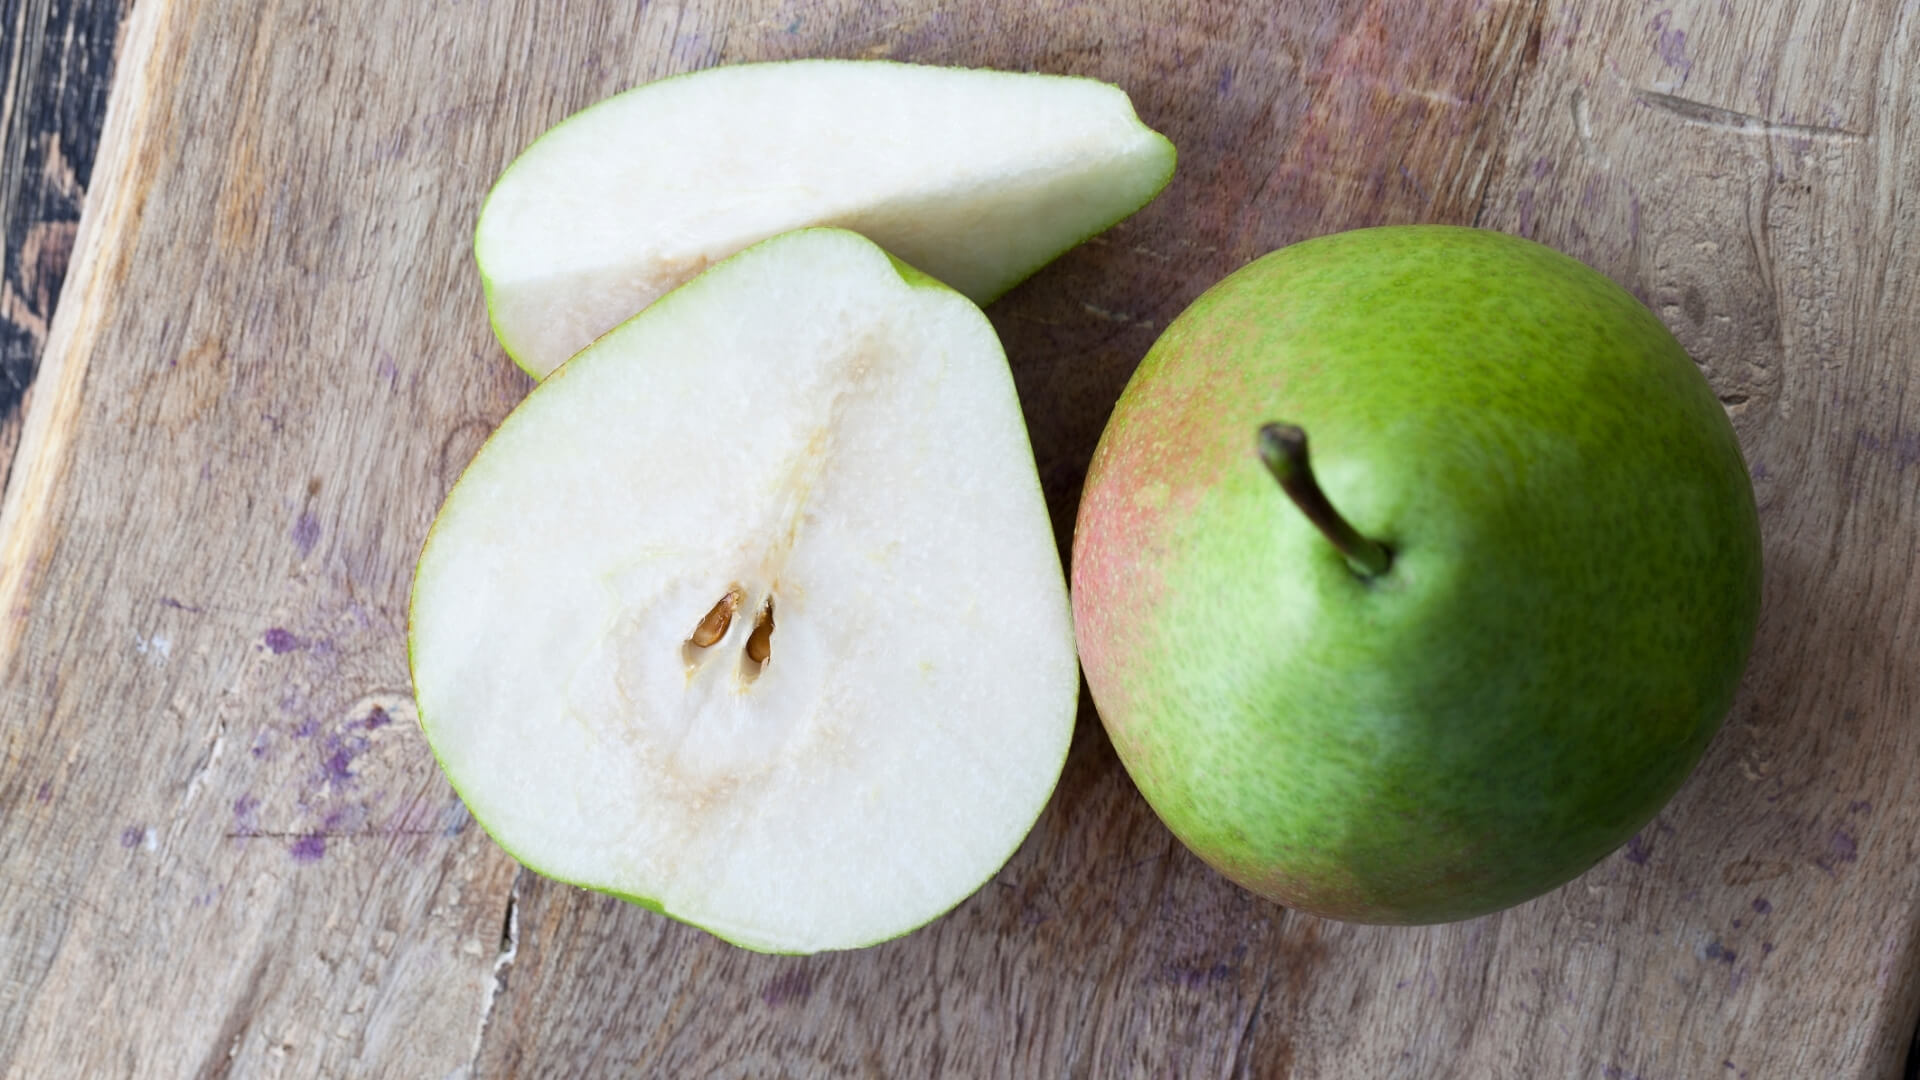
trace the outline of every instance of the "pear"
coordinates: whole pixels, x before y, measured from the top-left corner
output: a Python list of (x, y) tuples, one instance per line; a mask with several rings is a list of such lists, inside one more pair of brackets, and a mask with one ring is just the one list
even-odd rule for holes
[(609, 329), (713, 262), (775, 234), (816, 224), (857, 230), (911, 264), (984, 305), (1063, 252), (1146, 205), (1170, 180), (1176, 155), (1170, 142), (1142, 124), (1123, 90), (1091, 79), (866, 61), (807, 60), (714, 68), (645, 85), (586, 108), (540, 137), (499, 177), (482, 210), (473, 242), (496, 335), (518, 364), (538, 379)]
[(1496, 232), (1437, 225), (1363, 229), (1309, 240), (1258, 259), (1211, 288), (1169, 326), (1128, 383), (1091, 463), (1074, 538), (1073, 602), (1090, 691), (1119, 756), (1148, 802), (1189, 849), (1249, 890), (1295, 908), (1359, 923), (1435, 923), (1476, 917), (1531, 899), (1578, 876), (1646, 825), (1688, 777), (1731, 705), (1754, 638), (1761, 600), (1762, 548), (1755, 499), (1734, 429), (1708, 381), (1656, 315), (1602, 274), (1548, 247)]
[(810, 229), (774, 237), (720, 263), (591, 345), (531, 392), (485, 444), (449, 494), (420, 556), (411, 604), (410, 655), (423, 729), (447, 776), (494, 840), (535, 871), (636, 902), (754, 950), (801, 954), (878, 943), (935, 919), (985, 883), (1024, 839), (1057, 782), (1073, 726), (1079, 680), (1064, 577), (1010, 373), (992, 327), (973, 303), (848, 230)]

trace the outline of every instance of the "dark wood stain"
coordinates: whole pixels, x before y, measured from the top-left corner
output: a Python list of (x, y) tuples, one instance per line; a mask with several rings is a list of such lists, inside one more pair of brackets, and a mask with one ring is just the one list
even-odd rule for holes
[(6, 475), (14, 447), (20, 405), (35, 376), (62, 283), (100, 139), (119, 32), (129, 4), (122, 0), (14, 0), (0, 9), (0, 60), (4, 60), (12, 107), (0, 119), (0, 230), (6, 250), (4, 281), (0, 281), (0, 478)]

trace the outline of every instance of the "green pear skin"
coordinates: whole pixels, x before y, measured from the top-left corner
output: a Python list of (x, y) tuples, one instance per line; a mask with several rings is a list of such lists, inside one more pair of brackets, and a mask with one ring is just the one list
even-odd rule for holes
[[(1359, 229), (1290, 246), (1249, 264), (1208, 291), (1170, 325), (1130, 380), (1093, 457), (1073, 541), (1072, 595), (1080, 653), (1097, 710), (1124, 765), (1154, 810), (1188, 848), (1244, 888), (1289, 906), (1352, 922), (1423, 924), (1477, 917), (1541, 895), (1585, 871), (1650, 821), (1689, 775), (1729, 708), (1753, 641), (1761, 598), (1761, 540), (1751, 484), (1730, 422), (1709, 384), (1665, 327), (1627, 292), (1576, 260), (1515, 236), (1454, 226)], [(1359, 574), (1282, 491), (1256, 451), (1256, 432), (1274, 421), (1300, 426), (1309, 437), (1312, 470), (1335, 510), (1393, 556), (1384, 574)]]

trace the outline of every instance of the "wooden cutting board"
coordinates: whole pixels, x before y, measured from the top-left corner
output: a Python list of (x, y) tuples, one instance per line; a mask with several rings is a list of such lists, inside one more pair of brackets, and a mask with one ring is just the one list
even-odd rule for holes
[[(1920, 1000), (1920, 24), (1920, 5), (1899, 0), (1748, 0), (1666, 4), (1563, 0), (1008, 1), (1004, 3), (505, 0), (138, 0), (123, 34), (105, 135), (70, 273), (27, 409), (0, 519), (0, 1071), (7, 1076), (739, 1076), (1863, 1078), (1898, 1074)], [(641, 910), (523, 874), (472, 823), (438, 773), (413, 721), (403, 639), (411, 563), (440, 498), (481, 439), (529, 388), (490, 339), (469, 251), (469, 229), (490, 180), (534, 135), (573, 110), (640, 81), (716, 63), (824, 54), (1081, 73), (1119, 82), (1182, 152), (1179, 176), (1159, 201), (994, 305), (1063, 540), (1087, 458), (1126, 376), (1165, 323), (1207, 284), (1274, 246), (1343, 227), (1405, 221), (1478, 222), (1559, 245), (1629, 286), (1683, 338), (1733, 413), (1759, 490), (1769, 574), (1758, 646), (1739, 703), (1695, 778), (1654, 824), (1584, 878), (1534, 903), (1476, 922), (1421, 930), (1348, 927), (1290, 913), (1233, 889), (1177, 846), (1138, 798), (1086, 708), (1063, 783), (1028, 843), (991, 884), (933, 927), (869, 951), (809, 958), (752, 956)]]

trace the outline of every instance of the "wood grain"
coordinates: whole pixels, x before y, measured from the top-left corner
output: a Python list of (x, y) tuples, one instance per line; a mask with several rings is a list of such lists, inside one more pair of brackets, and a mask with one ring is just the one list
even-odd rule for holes
[[(1672, 4), (1514, 0), (990, 4), (461, 0), (416, 4), (178, 1), (134, 6), (87, 212), (0, 514), (0, 811), (0, 1072), (7, 1076), (518, 1075), (1793, 1078), (1895, 1076), (1920, 1012), (1920, 666), (1920, 362), (1920, 7), (1897, 0)], [(515, 151), (566, 113), (637, 81), (717, 63), (807, 55), (872, 56), (1090, 74), (1118, 82), (1182, 151), (1181, 172), (1160, 201), (995, 304), (1063, 544), (1087, 458), (1124, 379), (1166, 321), (1219, 276), (1274, 246), (1337, 228), (1394, 221), (1467, 221), (1530, 235), (1583, 257), (1635, 291), (1682, 336), (1735, 416), (1761, 501), (1769, 574), (1761, 636), (1742, 696), (1699, 772), (1657, 822), (1590, 874), (1534, 904), (1472, 923), (1415, 930), (1349, 927), (1291, 914), (1233, 889), (1177, 846), (1133, 791), (1087, 708), (1052, 806), (996, 881), (931, 928), (869, 951), (809, 958), (751, 956), (638, 909), (521, 874), (466, 818), (413, 727), (403, 640), (410, 563), (440, 498), (478, 442), (528, 387), (489, 339), (466, 245), (478, 199)]]

